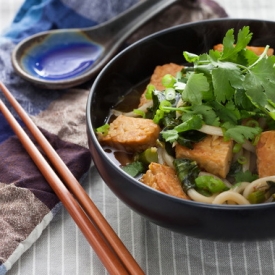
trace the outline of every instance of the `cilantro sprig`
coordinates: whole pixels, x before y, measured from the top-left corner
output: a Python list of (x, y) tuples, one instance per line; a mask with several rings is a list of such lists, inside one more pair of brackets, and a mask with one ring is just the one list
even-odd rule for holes
[[(169, 80), (169, 89), (173, 88), (176, 92), (181, 94), (181, 97), (184, 103), (184, 107), (167, 107), (167, 109), (180, 112), (182, 121), (178, 120), (181, 126), (176, 126), (172, 129), (162, 130), (162, 136), (167, 141), (174, 142), (178, 137), (180, 132), (197, 129), (200, 125), (205, 124), (222, 127), (226, 139), (232, 139), (239, 143), (243, 143), (247, 139), (252, 140), (261, 133), (262, 129), (257, 126), (246, 126), (242, 125), (243, 120), (250, 118), (255, 118), (264, 117), (268, 120), (275, 120), (275, 56), (267, 56), (268, 44), (260, 56), (257, 55), (247, 47), (251, 40), (253, 35), (250, 31), (249, 27), (247, 25), (238, 31), (236, 42), (233, 28), (227, 31), (223, 40), (223, 49), (220, 51), (212, 49), (207, 53), (198, 55), (184, 51), (183, 55), (186, 61), (193, 64), (192, 66), (184, 68), (181, 74), (177, 78)], [(185, 120), (187, 114), (192, 114), (196, 117), (197, 125), (190, 123), (190, 117)], [(164, 112), (166, 107), (162, 107)]]

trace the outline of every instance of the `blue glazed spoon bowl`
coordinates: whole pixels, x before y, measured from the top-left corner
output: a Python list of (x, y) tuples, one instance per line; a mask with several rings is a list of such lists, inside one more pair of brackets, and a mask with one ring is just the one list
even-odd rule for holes
[(63, 89), (76, 86), (87, 81), (96, 75), (103, 67), (116, 53), (121, 45), (133, 32), (158, 13), (178, 0), (147, 0), (142, 1), (112, 20), (95, 27), (80, 29), (67, 29), (47, 31), (32, 36), (24, 40), (16, 46), (12, 54), (12, 63), (15, 70), (21, 77), (41, 87), (48, 89)]

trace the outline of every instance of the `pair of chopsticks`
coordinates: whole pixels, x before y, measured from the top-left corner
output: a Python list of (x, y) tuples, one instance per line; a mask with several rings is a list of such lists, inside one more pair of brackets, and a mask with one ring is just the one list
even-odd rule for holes
[(0, 110), (9, 124), (32, 159), (67, 210), (102, 262), (108, 272), (115, 275), (134, 274), (138, 275), (145, 274), (122, 242), (77, 180), (38, 128), (2, 82), (0, 82), (0, 89), (15, 110), (46, 155), (49, 161), (59, 175), (57, 175), (13, 116), (5, 105), (0, 99)]

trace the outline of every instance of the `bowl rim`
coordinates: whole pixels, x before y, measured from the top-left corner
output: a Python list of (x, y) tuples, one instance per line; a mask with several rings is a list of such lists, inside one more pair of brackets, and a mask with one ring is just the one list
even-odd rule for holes
[[(124, 54), (133, 48), (137, 47), (142, 44), (149, 40), (153, 39), (166, 33), (176, 31), (179, 29), (184, 29), (193, 26), (204, 24), (208, 24), (217, 22), (224, 22), (228, 21), (233, 22), (243, 22), (248, 21), (253, 22), (270, 23), (275, 25), (275, 21), (270, 20), (266, 20), (245, 18), (220, 18), (216, 19), (212, 19), (186, 23), (171, 27), (165, 29), (149, 35), (139, 40), (128, 46), (113, 57), (103, 68), (99, 73), (95, 79), (91, 87), (87, 98), (86, 111), (86, 122), (88, 134), (90, 134), (92, 138), (93, 145), (99, 150), (100, 154), (116, 171), (133, 184), (140, 188), (144, 189), (149, 192), (157, 195), (180, 204), (188, 205), (194, 207), (205, 208), (209, 208), (213, 210), (219, 210), (232, 211), (241, 210), (252, 211), (256, 208), (258, 210), (263, 210), (267, 208), (275, 207), (275, 202), (270, 202), (261, 204), (239, 205), (210, 204), (189, 200), (185, 200), (181, 198), (167, 194), (144, 184), (136, 179), (132, 177), (125, 172), (120, 168), (111, 160), (107, 156), (107, 155), (100, 144), (96, 136), (91, 119), (90, 113), (92, 105), (92, 99), (96, 88), (98, 83), (103, 78), (105, 73), (112, 64), (116, 62), (116, 60), (121, 58)], [(96, 163), (93, 164), (96, 166)]]

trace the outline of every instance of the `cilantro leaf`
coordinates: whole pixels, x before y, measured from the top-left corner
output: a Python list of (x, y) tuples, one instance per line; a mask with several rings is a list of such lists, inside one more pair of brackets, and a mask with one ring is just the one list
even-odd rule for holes
[(235, 49), (234, 44), (235, 40), (234, 35), (234, 29), (229, 29), (226, 33), (226, 34), (223, 40), (223, 47), (222, 58), (225, 59), (229, 57), (230, 55), (235, 54)]
[(187, 62), (192, 63), (198, 60), (199, 58), (199, 56), (195, 54), (185, 51), (184, 50), (183, 55)]
[(247, 46), (250, 41), (252, 37), (252, 33), (250, 31), (248, 26), (246, 26), (239, 30), (236, 45), (234, 45), (235, 40), (234, 37), (234, 29), (229, 29), (226, 34), (223, 40), (223, 46), (224, 46), (222, 55), (221, 60), (231, 60), (236, 58), (237, 53), (238, 53)]
[[(255, 136), (261, 132), (261, 128), (241, 125), (243, 119), (249, 118), (253, 118), (257, 119), (263, 117), (273, 128), (275, 123), (270, 123), (271, 119), (275, 120), (275, 56), (267, 56), (268, 45), (265, 50), (259, 57), (247, 46), (252, 37), (252, 33), (247, 25), (238, 31), (236, 42), (235, 40), (234, 29), (230, 29), (226, 32), (223, 42), (222, 51), (214, 50), (210, 50), (208, 54), (206, 53), (200, 55), (184, 52), (184, 56), (187, 61), (195, 65), (191, 68), (186, 68), (182, 71), (185, 85), (181, 90), (176, 90), (180, 92), (184, 103), (177, 111), (194, 115), (199, 115), (203, 123), (210, 125), (221, 125), (224, 129), (224, 135), (226, 139), (232, 139), (237, 142), (242, 143), (248, 139), (252, 140)], [(194, 128), (184, 114), (182, 117), (183, 122), (172, 130), (166, 134), (169, 140), (176, 140), (179, 132), (199, 128)]]
[(196, 114), (201, 114), (203, 118), (203, 120), (206, 124), (216, 126), (220, 125), (219, 124), (219, 118), (211, 106), (205, 105), (196, 105), (195, 107), (194, 105), (193, 112)]
[[(226, 100), (231, 98), (234, 93), (234, 89), (230, 84), (228, 78), (228, 72), (225, 70), (218, 68), (217, 68), (212, 71), (213, 82), (214, 92), (215, 97), (218, 102), (224, 103)], [(221, 91), (220, 89), (221, 85), (223, 87)]]
[(253, 33), (250, 32), (250, 30), (249, 26), (244, 26), (243, 28), (239, 30), (237, 40), (237, 42), (235, 46), (235, 50), (238, 52), (243, 49), (248, 45), (251, 40)]
[(178, 139), (179, 135), (178, 131), (174, 129), (170, 129), (172, 130), (164, 130), (160, 132), (162, 133), (160, 133), (163, 139), (167, 142), (173, 143), (174, 142)]
[(251, 103), (259, 109), (266, 113), (267, 111), (267, 113), (272, 110), (268, 108), (268, 99), (260, 80), (259, 79), (255, 74), (247, 74), (245, 77), (244, 87), (246, 95), (250, 99)]
[(241, 51), (239, 55), (238, 62), (238, 63), (243, 65), (245, 66), (249, 66), (255, 63), (259, 58), (259, 56), (257, 54), (250, 50), (245, 49)]
[(194, 63), (194, 71), (197, 73), (202, 73), (207, 77), (211, 76), (211, 72), (215, 67), (215, 62), (218, 62), (218, 58), (220, 57), (220, 53), (216, 51), (210, 50), (209, 55), (205, 54), (200, 55), (198, 60)]
[(267, 58), (263, 58), (254, 66), (250, 69), (249, 73), (254, 75), (254, 76), (258, 81), (259, 85), (263, 87), (268, 98), (275, 102), (275, 95), (274, 91), (275, 85), (275, 73), (274, 64), (271, 59)]
[(259, 178), (258, 177), (256, 174), (253, 174), (248, 170), (244, 172), (242, 171), (237, 172), (234, 176), (235, 178), (235, 180), (237, 184), (241, 182), (251, 182)]
[(212, 77), (212, 81), (214, 89), (214, 93), (218, 102), (223, 102), (223, 104), (226, 100), (230, 100), (234, 94), (235, 90), (235, 89), (239, 89), (243, 87), (243, 80), (244, 78), (242, 74), (241, 70), (237, 64), (230, 62), (226, 62), (216, 61), (218, 62), (213, 62), (214, 67), (211, 72)]
[(253, 139), (255, 136), (260, 134), (262, 130), (260, 127), (250, 127), (241, 125), (237, 125), (230, 128), (225, 131), (224, 136), (227, 139), (232, 139), (241, 144), (245, 142), (245, 140)]
[(182, 96), (183, 100), (190, 102), (190, 103), (195, 105), (203, 103), (202, 102), (202, 92), (210, 90), (209, 89), (209, 84), (206, 77), (203, 74), (199, 73), (200, 74), (191, 73), (187, 81), (186, 86), (183, 92), (182, 91)]
[(240, 115), (237, 108), (232, 105), (230, 107), (230, 104), (226, 105), (230, 108), (228, 108), (224, 105), (221, 104), (216, 101), (214, 101), (210, 102), (211, 105), (215, 111), (220, 120), (224, 122), (229, 122), (233, 124), (237, 124), (238, 120), (240, 119)]
[(246, 93), (243, 89), (237, 89), (235, 92), (234, 97), (234, 101), (236, 105), (238, 108), (242, 108), (247, 111), (252, 110), (254, 111), (255, 110), (255, 106), (253, 105), (251, 101), (248, 97)]
[(178, 133), (184, 132), (190, 130), (197, 130), (201, 128), (203, 124), (203, 121), (200, 115), (192, 115), (186, 120), (182, 123), (178, 125), (174, 128)]

